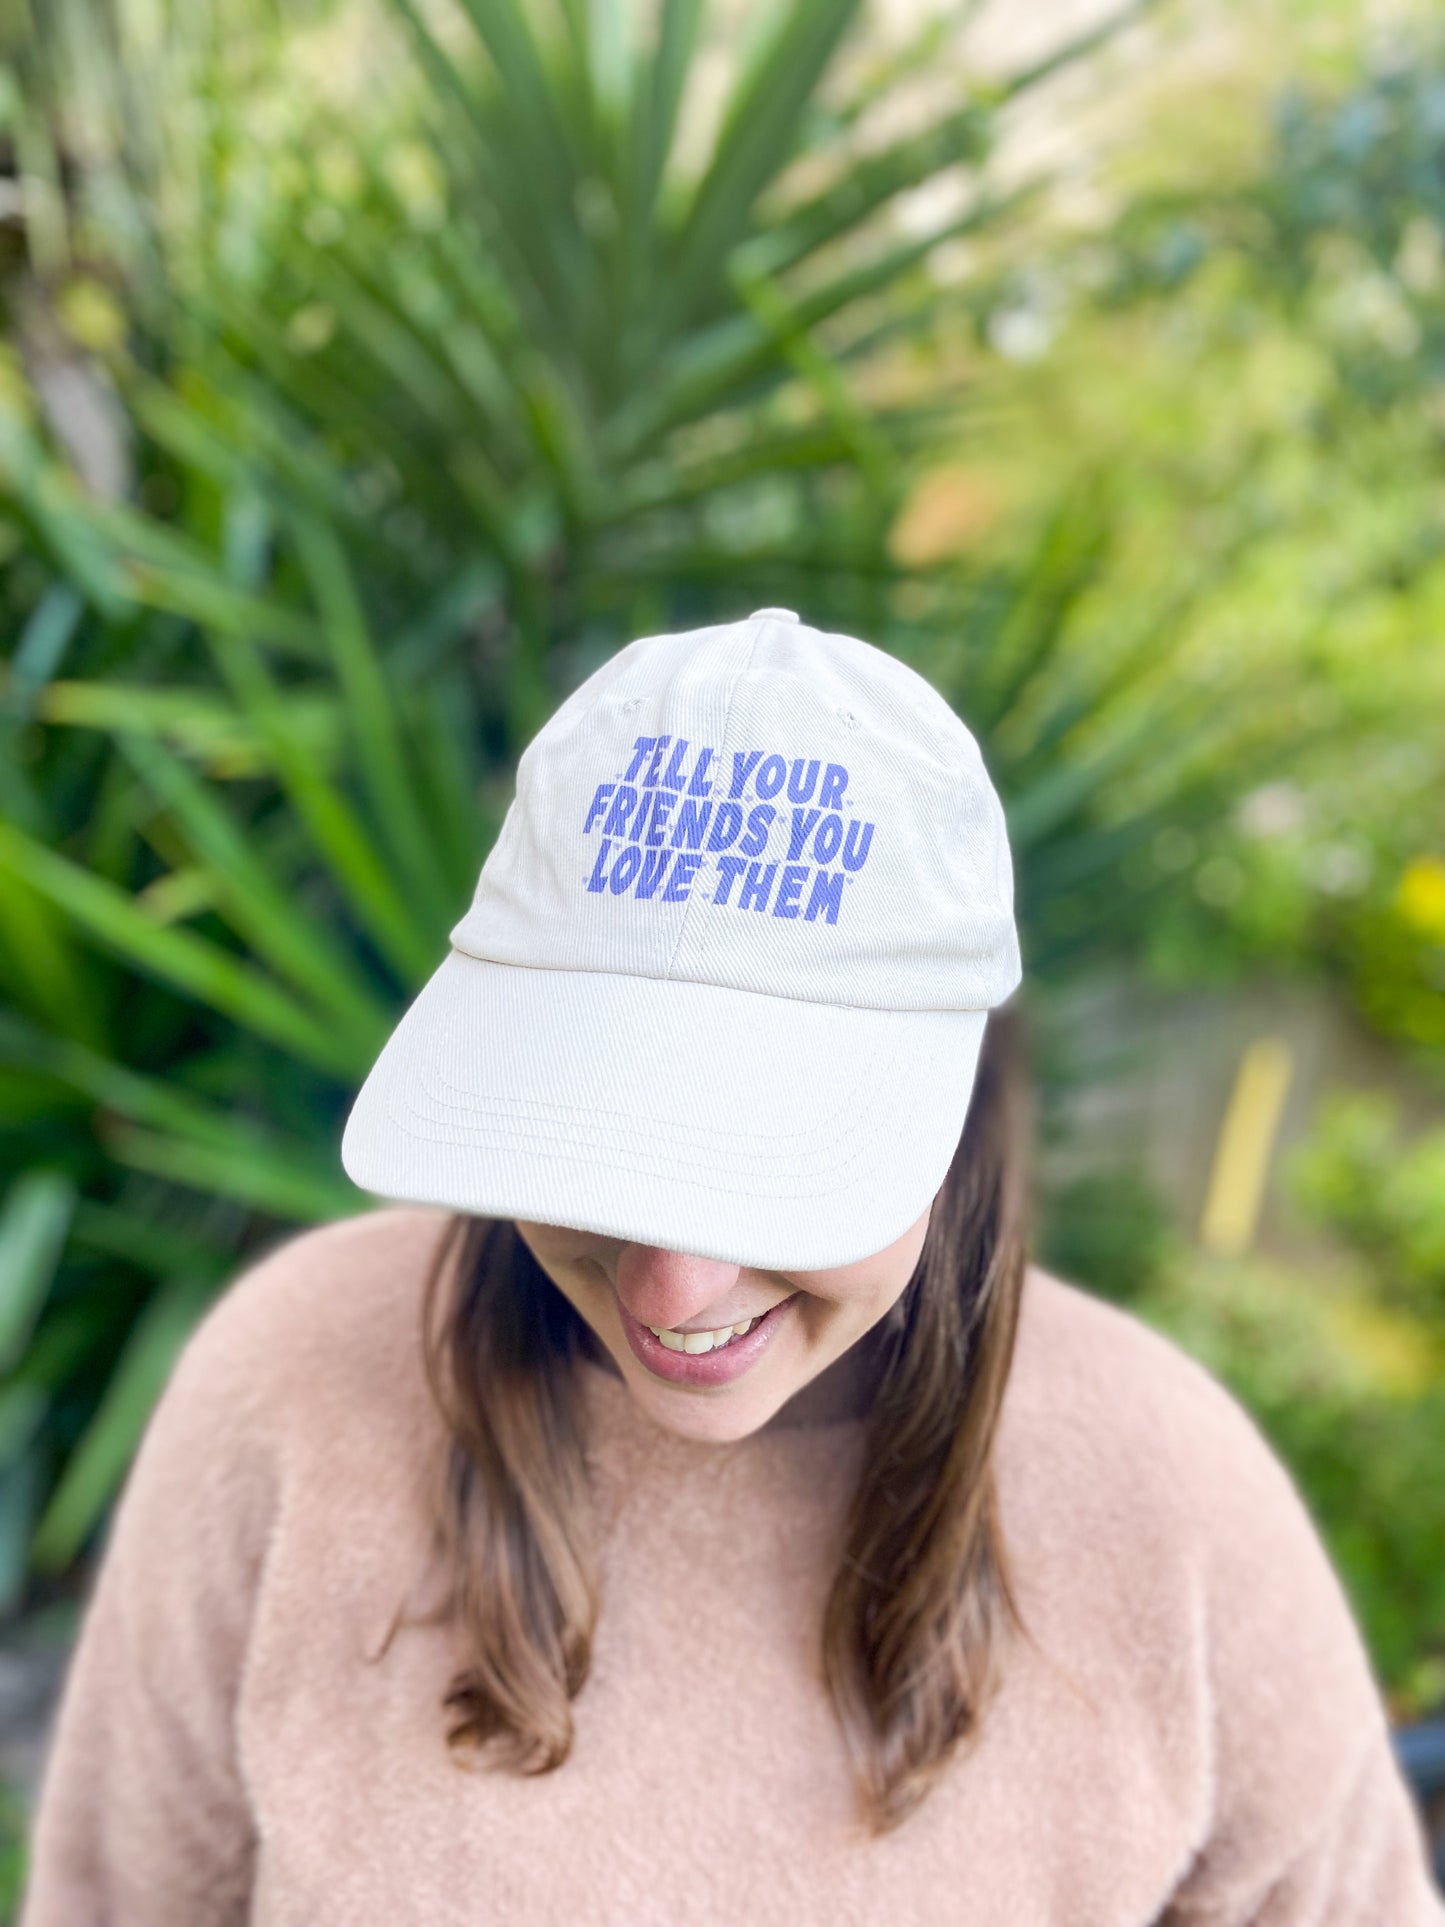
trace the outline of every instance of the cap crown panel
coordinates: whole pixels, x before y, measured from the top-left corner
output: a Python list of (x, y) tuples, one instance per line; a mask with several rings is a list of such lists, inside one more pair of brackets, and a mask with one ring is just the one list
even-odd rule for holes
[(519, 759), (516, 796), (484, 867), (470, 908), (450, 934), (456, 947), (507, 963), (691, 979), (787, 997), (882, 1008), (991, 1008), (1020, 979), (1004, 818), (971, 733), (934, 688), (905, 664), (862, 641), (761, 612), (746, 621), (631, 642), (568, 697)]

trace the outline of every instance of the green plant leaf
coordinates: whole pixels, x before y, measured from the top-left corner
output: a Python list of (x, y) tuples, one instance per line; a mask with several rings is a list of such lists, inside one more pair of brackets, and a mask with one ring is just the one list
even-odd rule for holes
[(329, 528), (308, 518), (297, 518), (293, 533), (329, 637), (356, 749), (356, 759), (376, 817), (394, 854), (398, 874), (407, 877), (408, 891), (428, 906), (435, 921), (455, 920), (461, 909), (452, 896), (426, 825), (395, 722), (395, 703), (387, 684), (345, 555)]
[(357, 1064), (352, 1046), (257, 970), (194, 934), (154, 923), (124, 890), (40, 845), (10, 825), (0, 822), (0, 868), (15, 873), (65, 911), (86, 934), (144, 973), (151, 975), (290, 1050), (307, 1062), (342, 1077), (349, 1077)]
[(55, 1275), (76, 1202), (76, 1185), (66, 1172), (35, 1167), (13, 1178), (0, 1206), (0, 1375), (8, 1372), (27, 1345)]
[(259, 1131), (237, 1132), (235, 1141), (224, 1149), (194, 1138), (173, 1137), (120, 1122), (102, 1122), (98, 1130), (110, 1155), (123, 1164), (215, 1196), (231, 1198), (281, 1218), (312, 1224), (355, 1213), (362, 1196), (335, 1163), (264, 1137)]
[(363, 928), (405, 983), (420, 983), (435, 966), (434, 944), (396, 880), (392, 877), (340, 787), (329, 780), (308, 755), (305, 739), (296, 732), (286, 703), (259, 654), (244, 636), (209, 638), (217, 660), (268, 751), (286, 794), (343, 888)]
[(216, 797), (158, 744), (122, 733), (117, 744), (154, 793), (174, 812), (224, 914), (253, 950), (313, 1001), (318, 1011), (344, 1030), (356, 1063), (375, 1055), (391, 1027), (390, 1014), (363, 978), (351, 954), (298, 904), (283, 880), (267, 870), (257, 837), (248, 837), (245, 826), (231, 818)]

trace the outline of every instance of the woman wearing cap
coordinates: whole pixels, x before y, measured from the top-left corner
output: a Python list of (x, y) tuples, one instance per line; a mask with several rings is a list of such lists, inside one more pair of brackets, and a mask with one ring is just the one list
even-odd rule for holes
[(762, 609), (743, 621), (632, 642), (568, 698), (520, 759), (516, 798), (445, 958), (389, 1038), (346, 1123), (344, 1166), (387, 1207), (296, 1235), (249, 1264), (192, 1336), (157, 1407), (123, 1493), (68, 1677), (36, 1819), (24, 1927), (418, 1927), (602, 1923), (969, 1923), (969, 1927), (1421, 1927), (1444, 1920), (1361, 1637), (1296, 1488), (1243, 1410), (1216, 1380), (1143, 1322), (1025, 1263), (1023, 1146), (1006, 1002), (1021, 978), (1003, 814), (971, 734), (923, 678), (867, 643)]

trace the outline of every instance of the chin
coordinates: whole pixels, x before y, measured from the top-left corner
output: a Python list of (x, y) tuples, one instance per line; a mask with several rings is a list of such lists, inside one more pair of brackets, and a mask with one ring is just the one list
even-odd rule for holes
[(733, 1443), (756, 1431), (770, 1419), (777, 1406), (759, 1398), (752, 1388), (726, 1387), (710, 1391), (688, 1390), (650, 1382), (640, 1385), (630, 1374), (626, 1381), (630, 1393), (659, 1426), (679, 1436), (701, 1443)]

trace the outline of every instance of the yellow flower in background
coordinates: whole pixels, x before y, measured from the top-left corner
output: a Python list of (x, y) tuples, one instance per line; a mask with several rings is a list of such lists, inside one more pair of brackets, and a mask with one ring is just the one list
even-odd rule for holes
[(1320, 1322), (1327, 1336), (1340, 1351), (1342, 1365), (1365, 1380), (1372, 1391), (1403, 1398), (1421, 1396), (1437, 1382), (1442, 1362), (1437, 1342), (1423, 1322), (1374, 1303), (1362, 1294), (1345, 1294), (1324, 1301), (1319, 1307)]
[(1431, 942), (1445, 943), (1445, 860), (1432, 855), (1416, 857), (1404, 870), (1396, 894), (1396, 908), (1406, 923)]

